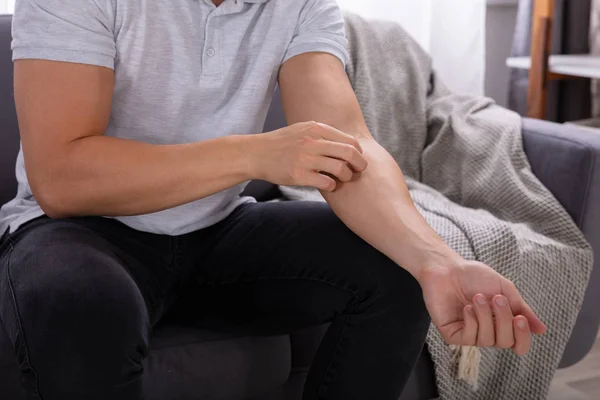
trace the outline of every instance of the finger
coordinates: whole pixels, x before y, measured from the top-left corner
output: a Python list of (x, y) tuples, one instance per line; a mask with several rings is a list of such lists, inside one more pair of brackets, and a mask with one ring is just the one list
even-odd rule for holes
[(357, 138), (354, 137), (328, 125), (321, 123), (317, 123), (315, 126), (315, 134), (319, 136), (324, 139), (335, 142), (348, 144), (354, 147), (361, 153), (363, 152), (362, 148)]
[(544, 334), (547, 329), (546, 325), (542, 322), (522, 297), (513, 282), (507, 281), (509, 283), (503, 286), (503, 291), (508, 299), (512, 311), (514, 315), (523, 315), (528, 321), (529, 326), (532, 332), (536, 334)]
[(477, 346), (482, 347), (491, 347), (495, 345), (495, 331), (492, 312), (490, 305), (486, 297), (482, 294), (478, 294), (473, 298), (474, 307), (478, 322)]
[(523, 304), (520, 312), (515, 312), (515, 314), (519, 314), (524, 316), (528, 321), (529, 329), (534, 333), (540, 335), (546, 333), (547, 327), (540, 319), (536, 314), (523, 299)]
[[(292, 125), (294, 127), (300, 128), (298, 129), (300, 130), (306, 130), (311, 129), (318, 125), (318, 123), (314, 121), (307, 121), (303, 122), (299, 122)], [(280, 128), (283, 129), (287, 129), (285, 128)]]
[(513, 326), (515, 338), (515, 343), (513, 347), (514, 352), (519, 355), (524, 355), (530, 350), (531, 344), (531, 333), (527, 318), (521, 315), (513, 318)]
[(459, 343), (462, 345), (475, 346), (477, 342), (478, 324), (477, 318), (474, 309), (473, 305), (467, 305), (463, 310), (463, 317), (465, 324), (463, 332), (463, 343)]
[(318, 157), (315, 162), (314, 169), (318, 172), (323, 172), (333, 176), (342, 182), (348, 182), (352, 180), (354, 174), (346, 162), (332, 158), (326, 157)]
[(325, 156), (338, 159), (347, 162), (354, 171), (361, 172), (367, 168), (367, 159), (353, 146), (346, 144), (333, 142), (325, 140), (319, 140), (315, 142), (315, 147), (313, 151), (315, 155)]
[(513, 325), (513, 319), (514, 317), (507, 300), (503, 295), (498, 295), (493, 298), (492, 305), (495, 318), (494, 320), (495, 326), (495, 346), (504, 349), (510, 349), (515, 345), (515, 341)]
[(326, 192), (332, 192), (336, 190), (337, 185), (336, 181), (332, 178), (328, 176), (321, 174), (317, 172), (314, 172), (309, 174), (301, 184), (303, 186), (313, 187)]

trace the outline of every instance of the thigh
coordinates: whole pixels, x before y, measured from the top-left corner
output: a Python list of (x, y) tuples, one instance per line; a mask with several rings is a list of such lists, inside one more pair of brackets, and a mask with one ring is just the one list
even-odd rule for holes
[(369, 298), (376, 298), (379, 291), (389, 289), (388, 282), (398, 282), (397, 276), (404, 271), (348, 229), (326, 203), (301, 202), (251, 204), (243, 207), (226, 220), (214, 227), (212, 234), (213, 246), (208, 255), (197, 260), (193, 281), (173, 312), (183, 318), (187, 317), (212, 328), (219, 325), (265, 329), (269, 333), (281, 333), (330, 321), (356, 303)]
[[(249, 204), (243, 207), (220, 225), (216, 226), (212, 236), (214, 242), (206, 258), (201, 259), (196, 268), (196, 278), (200, 284), (239, 282), (247, 280), (289, 279), (304, 278), (311, 280), (318, 280), (334, 286), (347, 286), (347, 282), (368, 280), (371, 273), (366, 261), (388, 260), (385, 256), (375, 250), (349, 229), (345, 225), (335, 214), (326, 202), (292, 202), (266, 203)], [(348, 268), (346, 264), (352, 264), (353, 268)], [(348, 290), (353, 291), (352, 287), (348, 286)]]
[[(147, 355), (150, 332), (151, 319), (160, 310), (162, 283), (151, 271), (156, 268), (156, 264), (142, 265), (139, 244), (132, 240), (136, 232), (129, 232), (129, 240), (124, 238), (126, 230), (112, 222), (98, 219), (58, 220), (42, 218), (28, 224), (9, 237), (0, 262), (0, 318), (13, 344), (21, 371), (21, 383), (28, 394), (40, 392), (51, 398), (88, 398), (137, 399), (142, 397), (142, 360)], [(126, 251), (115, 243), (126, 243), (132, 247)]]
[(120, 293), (129, 292), (141, 297), (152, 319), (158, 318), (170, 293), (170, 287), (176, 283), (175, 273), (169, 270), (169, 254), (159, 254), (161, 247), (160, 241), (155, 241), (115, 221), (101, 218), (85, 218), (58, 220), (43, 217), (26, 224), (5, 240), (0, 276), (2, 297), (12, 297), (12, 301), (18, 303), (13, 308), (23, 308), (42, 293), (46, 293), (45, 301), (52, 302), (52, 294), (79, 299), (92, 296), (96, 292), (104, 290), (103, 286), (112, 287), (113, 294), (118, 297)]

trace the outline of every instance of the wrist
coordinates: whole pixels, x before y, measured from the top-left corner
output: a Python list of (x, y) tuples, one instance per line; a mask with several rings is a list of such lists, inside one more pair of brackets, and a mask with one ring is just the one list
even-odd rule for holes
[(426, 280), (432, 275), (437, 275), (441, 271), (447, 271), (449, 272), (462, 266), (463, 258), (458, 254), (448, 247), (448, 251), (444, 252), (440, 252), (436, 251), (429, 255), (423, 262), (417, 272), (415, 278), (421, 283)]
[(462, 257), (442, 242), (421, 247), (418, 251), (409, 252), (408, 255), (405, 251), (403, 259), (399, 264), (405, 268), (421, 285), (430, 276), (439, 274), (442, 271), (450, 271), (462, 265)]
[(257, 180), (264, 180), (264, 175), (262, 171), (260, 151), (261, 147), (260, 134), (253, 134), (251, 135), (236, 135), (228, 137), (236, 149), (237, 158), (239, 162), (239, 169), (244, 181)]

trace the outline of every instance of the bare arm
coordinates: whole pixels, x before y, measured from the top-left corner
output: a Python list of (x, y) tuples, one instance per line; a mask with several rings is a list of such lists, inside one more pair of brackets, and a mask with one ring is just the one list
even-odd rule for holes
[(357, 100), (341, 63), (333, 56), (321, 53), (309, 53), (291, 59), (283, 65), (279, 77), (285, 113), (290, 124), (307, 120), (315, 120), (335, 127), (358, 138), (369, 165), (367, 169), (350, 182), (340, 182), (334, 192), (322, 192), (325, 198), (339, 217), (358, 235), (410, 272), (415, 278), (420, 279), (423, 268), (444, 265), (460, 258), (429, 226), (414, 205), (407, 189), (402, 172), (390, 154), (373, 139), (366, 125)]
[(247, 180), (247, 152), (242, 151), (246, 137), (237, 136), (184, 145), (154, 145), (104, 136), (109, 119), (115, 74), (110, 69), (86, 65), (35, 60), (15, 61), (15, 95), (27, 173), (33, 193), (44, 211), (51, 217), (61, 217), (87, 215), (103, 215), (118, 216), (151, 213), (187, 203), (210, 195)]
[(351, 180), (338, 182), (335, 191), (322, 193), (335, 212), (346, 225), (365, 240), (412, 274), (421, 285), (425, 303), (433, 321), (447, 343), (483, 347), (512, 348), (516, 354), (526, 354), (531, 345), (531, 333), (544, 334), (546, 327), (522, 298), (514, 284), (484, 264), (465, 260), (456, 253), (430, 228), (413, 203), (400, 168), (387, 151), (377, 144), (368, 131), (358, 103), (341, 63), (335, 57), (325, 54), (308, 53), (291, 59), (283, 65), (279, 77), (285, 111), (289, 123), (305, 120), (314, 120), (331, 125), (358, 138), (369, 167)]

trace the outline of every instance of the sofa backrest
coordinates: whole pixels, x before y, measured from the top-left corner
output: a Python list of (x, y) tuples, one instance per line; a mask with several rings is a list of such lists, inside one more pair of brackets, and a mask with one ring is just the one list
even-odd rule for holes
[(15, 163), (19, 147), (19, 134), (13, 95), (13, 66), (11, 58), (10, 41), (11, 43), (11, 16), (7, 15), (0, 15), (0, 205), (14, 197), (16, 192)]

